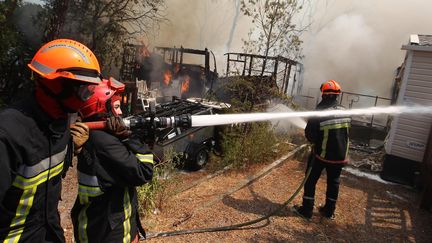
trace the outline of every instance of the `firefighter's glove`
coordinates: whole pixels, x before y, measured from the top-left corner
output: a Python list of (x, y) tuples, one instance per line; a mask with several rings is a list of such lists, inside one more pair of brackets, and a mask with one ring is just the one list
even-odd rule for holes
[(89, 137), (89, 130), (88, 126), (83, 123), (79, 122), (76, 123), (71, 125), (70, 129), (72, 138), (74, 145), (74, 154), (76, 155), (81, 152), (82, 147), (88, 139)]
[(121, 139), (124, 139), (130, 136), (131, 135), (131, 131), (127, 128), (123, 121), (120, 117), (116, 117), (112, 116), (113, 117), (109, 117), (106, 122), (107, 126), (107, 131), (114, 136), (115, 136)]

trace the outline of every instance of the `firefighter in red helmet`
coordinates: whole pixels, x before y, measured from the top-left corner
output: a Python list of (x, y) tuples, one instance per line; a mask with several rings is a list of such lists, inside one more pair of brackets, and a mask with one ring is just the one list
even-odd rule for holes
[(81, 152), (78, 156), (78, 180), (79, 184), (78, 195), (71, 213), (72, 220), (74, 227), (74, 234), (76, 242), (138, 242), (138, 232), (144, 233), (138, 217), (137, 194), (135, 188), (151, 181), (153, 172), (153, 156), (147, 146), (127, 130), (120, 117), (121, 113), (120, 104), (121, 99), (119, 94), (124, 89), (124, 85), (111, 78), (109, 81), (105, 80), (95, 88), (93, 97), (89, 99), (79, 113), (84, 121), (98, 121), (105, 120), (107, 124), (107, 130), (91, 130), (89, 140), (85, 143)]
[[(0, 112), (0, 241), (9, 242), (65, 242), (64, 236), (57, 208), (61, 190), (61, 177), (67, 169), (73, 155), (72, 150), (74, 146), (69, 129), (68, 114), (78, 111), (81, 107), (93, 94), (94, 87), (101, 82), (99, 64), (94, 54), (84, 45), (76, 41), (65, 39), (58, 39), (43, 45), (35, 55), (28, 66), (32, 70), (35, 83), (35, 93)], [(80, 127), (84, 133), (87, 129), (85, 125), (79, 124), (74, 127)]]
[[(309, 220), (312, 216), (315, 199), (315, 187), (323, 169), (326, 169), (327, 175), (327, 184), (325, 205), (319, 207), (319, 212), (323, 217), (333, 219), (339, 192), (340, 175), (343, 167), (348, 161), (349, 137), (349, 129), (351, 121), (350, 117), (330, 116), (331, 117), (313, 118), (309, 119), (305, 131), (305, 135), (307, 139), (313, 146), (308, 162), (308, 168), (312, 167), (311, 172), (305, 183), (302, 205), (295, 205), (293, 209), (297, 213)], [(316, 110), (333, 110), (344, 109), (338, 102), (338, 97), (341, 92), (341, 87), (335, 80), (329, 80), (321, 85), (322, 98), (321, 102), (317, 105)]]

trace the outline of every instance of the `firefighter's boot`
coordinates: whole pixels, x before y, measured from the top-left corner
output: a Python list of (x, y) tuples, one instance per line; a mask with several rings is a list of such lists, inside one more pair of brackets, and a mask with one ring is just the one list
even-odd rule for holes
[(319, 209), (319, 213), (324, 217), (328, 219), (334, 219), (335, 215), (334, 214), (335, 210), (335, 206), (336, 202), (333, 200), (326, 199), (326, 202), (324, 206), (320, 206)]
[(312, 214), (313, 210), (314, 200), (312, 199), (307, 199), (303, 198), (303, 202), (301, 206), (299, 205), (294, 205), (293, 210), (295, 213), (304, 218), (308, 220), (309, 220), (312, 218)]

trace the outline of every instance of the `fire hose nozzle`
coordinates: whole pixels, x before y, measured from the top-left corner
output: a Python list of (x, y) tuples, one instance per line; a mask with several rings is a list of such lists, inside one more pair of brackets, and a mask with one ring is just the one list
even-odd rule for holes
[(192, 122), (191, 115), (189, 114), (181, 114), (183, 115), (173, 117), (175, 118), (175, 126), (177, 127), (190, 128), (192, 126)]
[[(147, 128), (166, 128), (170, 127), (177, 128), (175, 127), (190, 128), (192, 124), (191, 114), (181, 114), (183, 115), (168, 117), (154, 117), (153, 119), (150, 117), (133, 116), (128, 118), (124, 118), (123, 121), (128, 128), (132, 130), (134, 129)], [(90, 129), (106, 129), (106, 121), (96, 121), (94, 122), (84, 122)]]
[(152, 122), (151, 117), (133, 117), (124, 119), (125, 125), (131, 129), (138, 128), (142, 128), (151, 126), (155, 128), (163, 128), (174, 127), (190, 128), (191, 126), (191, 115), (189, 114), (183, 114), (179, 116), (165, 117), (154, 117)]

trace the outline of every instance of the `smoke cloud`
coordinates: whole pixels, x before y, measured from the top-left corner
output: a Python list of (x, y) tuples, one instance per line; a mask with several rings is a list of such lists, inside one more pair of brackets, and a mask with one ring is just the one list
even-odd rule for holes
[[(311, 89), (316, 93), (320, 84), (329, 79), (334, 79), (340, 82), (344, 91), (389, 97), (393, 83), (394, 74), (396, 69), (404, 60), (405, 51), (401, 51), (401, 46), (407, 43), (410, 34), (432, 34), (431, 16), (432, 1), (420, 0), (361, 0), (327, 0), (323, 1), (305, 1), (306, 6), (297, 21), (301, 25), (312, 24), (301, 38), (303, 41), (304, 59), (300, 61), (305, 64), (303, 94), (308, 94)], [(166, 0), (168, 23), (162, 25), (146, 40), (153, 46), (172, 46), (202, 49), (206, 47), (213, 51), (216, 55), (219, 75), (223, 74), (227, 62), (223, 55), (229, 46), (232, 52), (242, 52), (242, 38), (247, 39), (247, 34), (252, 26), (251, 20), (241, 14), (236, 16), (238, 9), (238, 1), (218, 0)], [(235, 26), (235, 33), (229, 34)]]
[(399, 0), (365, 0), (359, 1), (329, 0), (327, 1), (314, 1), (316, 11), (313, 15), (313, 24), (309, 32), (304, 36), (305, 72), (304, 88), (303, 93), (308, 93), (308, 89), (317, 89), (321, 83), (329, 79), (335, 79), (341, 83), (343, 90), (351, 92), (389, 97), (396, 68), (404, 61), (405, 51), (401, 51), (401, 46), (407, 44), (410, 34), (432, 34), (432, 27), (430, 23), (432, 19), (429, 11), (432, 7), (432, 1), (416, 0), (409, 1)]
[[(201, 49), (207, 48), (215, 54), (219, 74), (221, 75), (226, 65), (226, 58), (224, 55), (228, 48), (233, 52), (241, 52), (241, 39), (247, 37), (250, 28), (250, 20), (241, 14), (238, 14), (239, 1), (215, 0), (166, 0), (166, 12), (167, 22), (160, 25), (160, 28), (156, 30), (148, 37), (148, 41), (152, 47), (156, 46), (177, 47), (183, 46), (184, 48)], [(193, 59), (188, 59), (187, 55), (185, 61), (196, 63), (204, 63), (203, 60)], [(213, 58), (211, 58), (211, 69), (214, 69)]]

